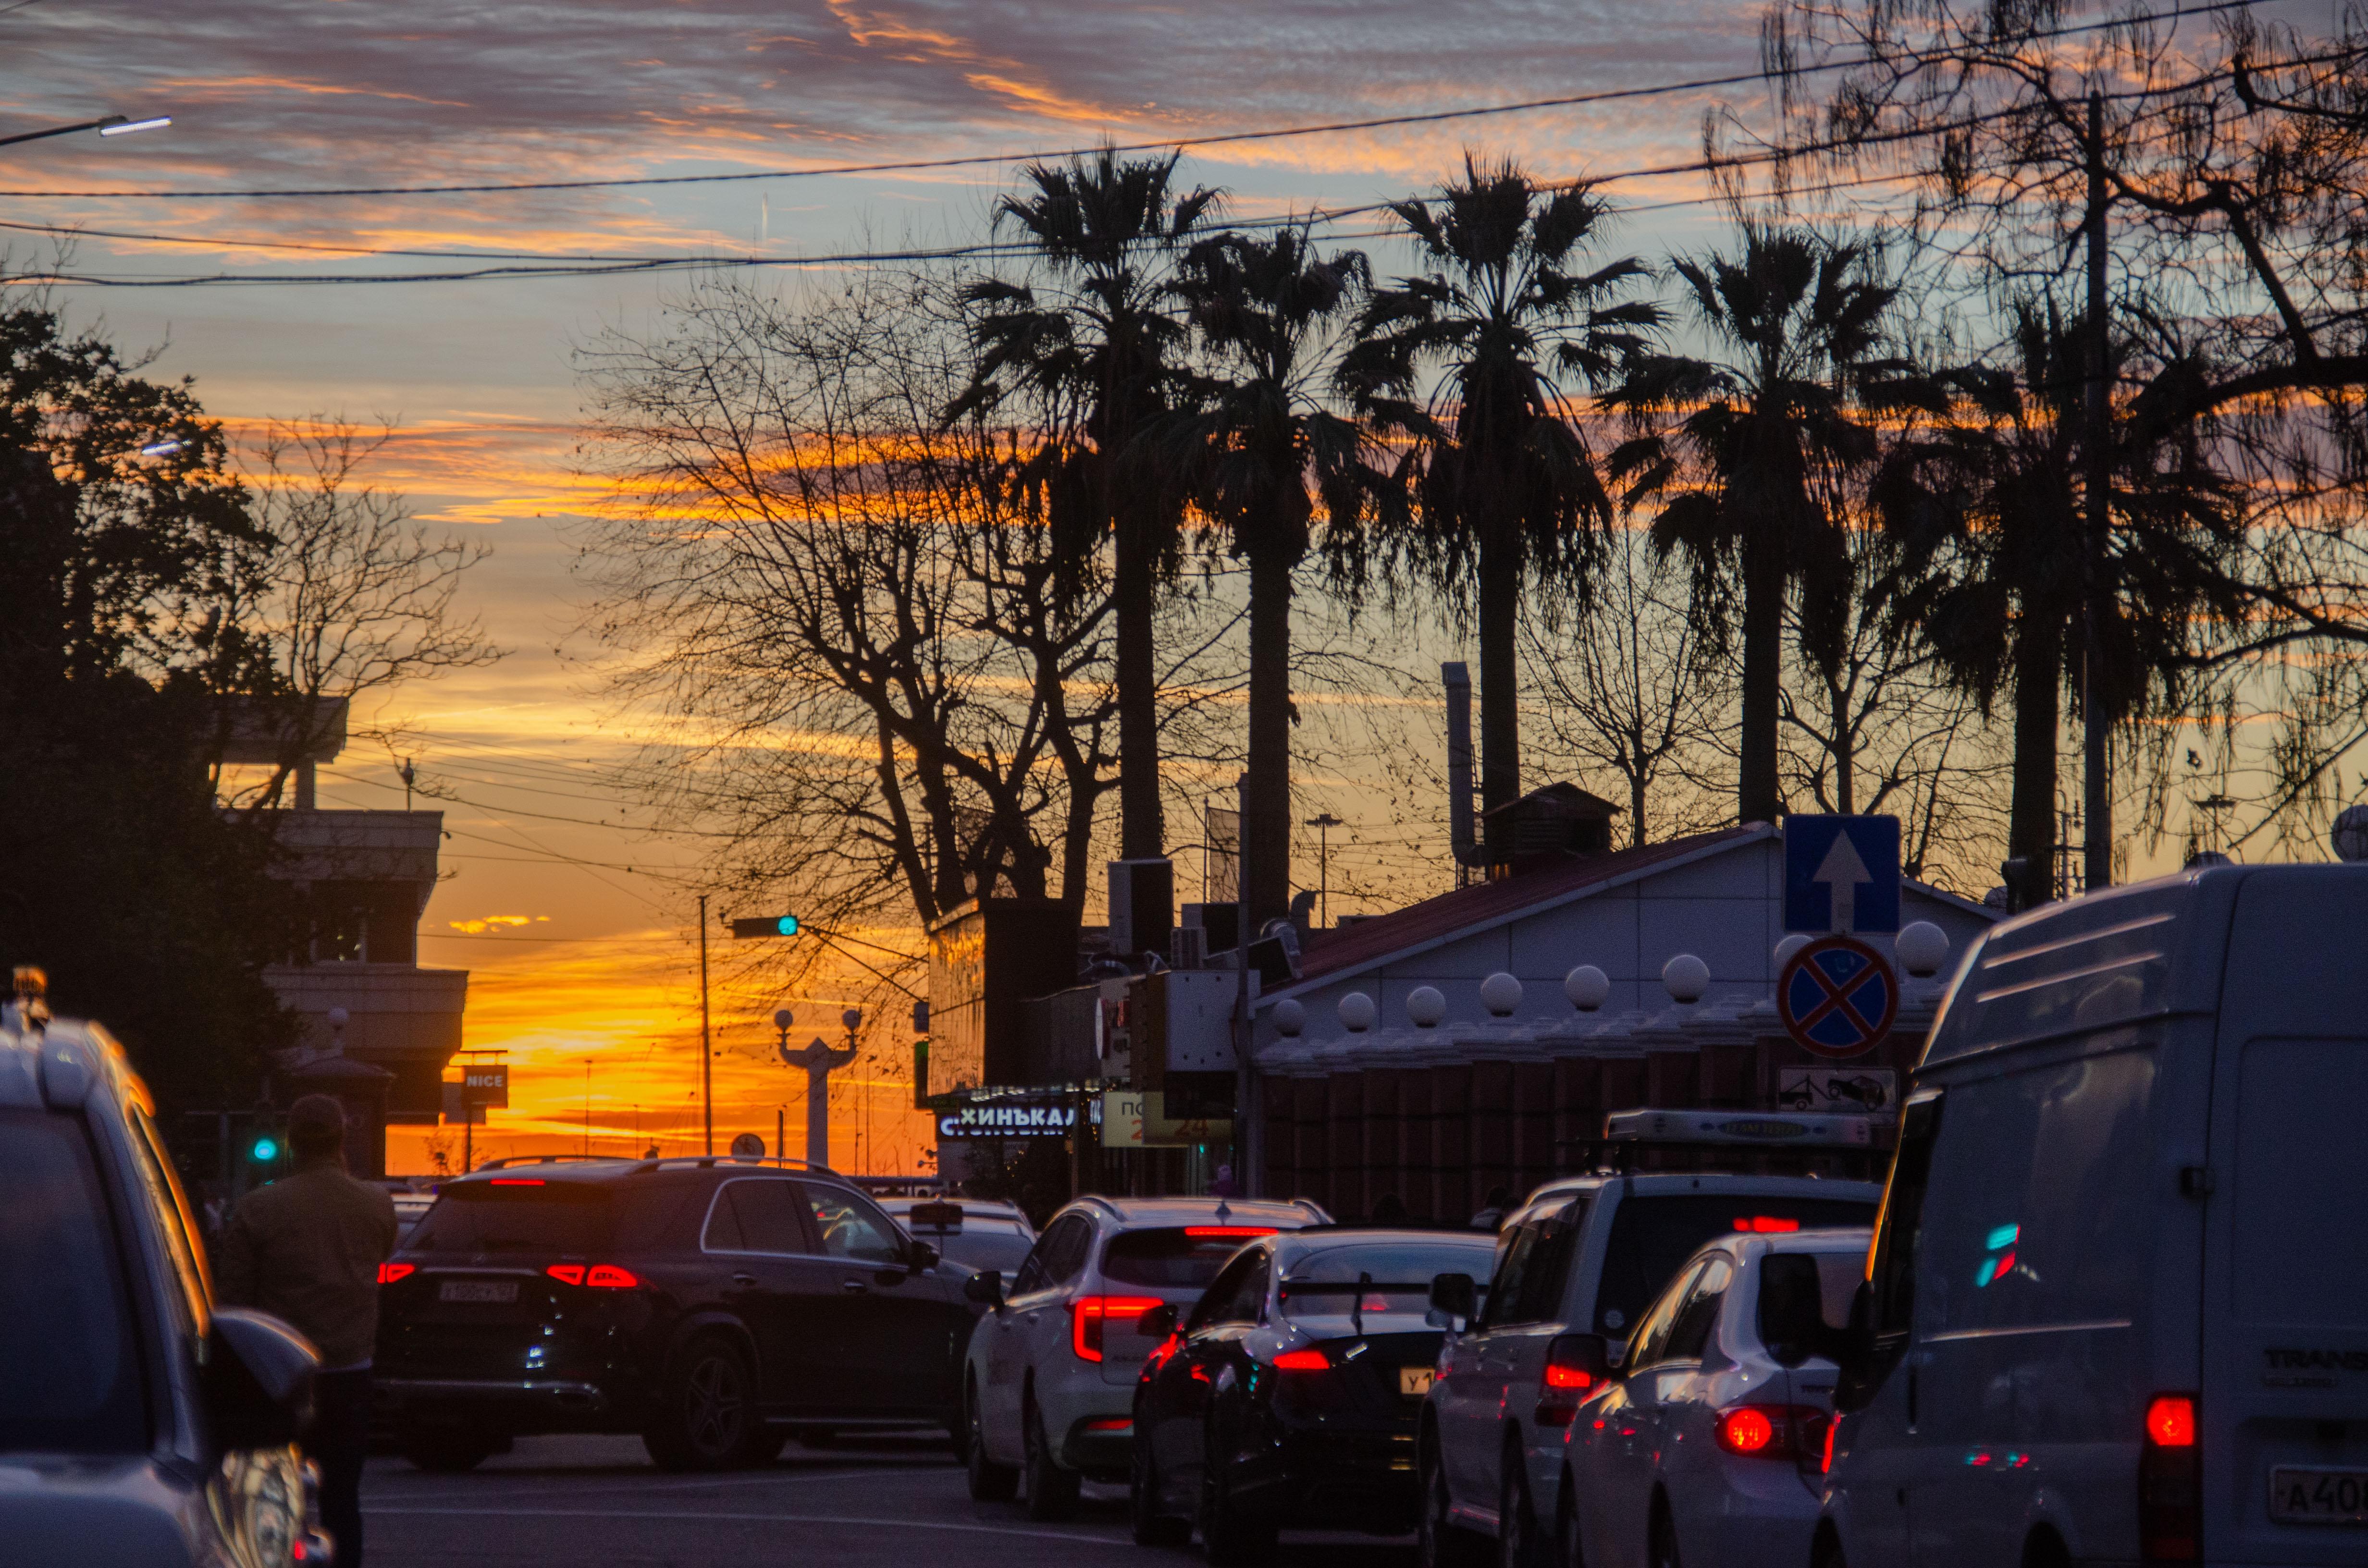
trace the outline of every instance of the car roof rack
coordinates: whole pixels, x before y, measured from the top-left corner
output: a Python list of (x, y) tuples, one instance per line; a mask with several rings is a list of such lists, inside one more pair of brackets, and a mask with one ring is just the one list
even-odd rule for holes
[(524, 1165), (566, 1163), (623, 1163), (629, 1157), (610, 1155), (592, 1155), (582, 1153), (544, 1153), (541, 1154), (503, 1156), (481, 1162), (469, 1174), (490, 1170), (501, 1170)]
[(641, 1174), (663, 1169), (733, 1167), (772, 1167), (799, 1170), (845, 1180), (838, 1172), (825, 1165), (793, 1157), (780, 1156), (750, 1157), (702, 1155), (699, 1156), (665, 1156), (639, 1161), (633, 1165), (632, 1174)]

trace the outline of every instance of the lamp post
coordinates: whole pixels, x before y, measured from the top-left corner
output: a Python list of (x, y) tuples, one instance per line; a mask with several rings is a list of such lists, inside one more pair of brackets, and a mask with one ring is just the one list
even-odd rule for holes
[(156, 117), (135, 121), (120, 114), (39, 131), (0, 137), (0, 147), (92, 131), (108, 137), (129, 134), (168, 126), (172, 123), (170, 117)]
[(1330, 826), (1346, 825), (1343, 821), (1326, 811), (1304, 821), (1304, 825), (1314, 825), (1319, 828), (1319, 924), (1328, 930), (1328, 830)]

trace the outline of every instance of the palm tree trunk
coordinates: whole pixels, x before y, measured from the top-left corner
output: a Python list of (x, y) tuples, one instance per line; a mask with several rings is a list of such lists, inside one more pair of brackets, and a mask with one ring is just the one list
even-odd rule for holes
[(1159, 777), (1157, 678), (1153, 629), (1156, 605), (1154, 551), (1140, 503), (1121, 503), (1114, 510), (1113, 608), (1115, 625), (1115, 662), (1120, 754), (1121, 856), (1130, 859), (1158, 858), (1165, 853)]
[(1775, 823), (1780, 807), (1778, 764), (1779, 697), (1782, 668), (1782, 620), (1785, 576), (1783, 552), (1774, 518), (1762, 518), (1746, 530), (1743, 548), (1744, 599), (1740, 748), (1738, 779), (1738, 821)]
[(1249, 555), (1249, 669), (1248, 687), (1247, 818), (1243, 825), (1247, 902), (1253, 929), (1288, 912), (1291, 888), (1292, 813), (1291, 794), (1291, 613), (1294, 552), (1286, 549), (1253, 549)]
[(2009, 888), (2018, 907), (2031, 907), (2052, 898), (2057, 829), (2056, 805), (2064, 624), (2060, 615), (2026, 610), (2015, 643), (2012, 785), (2008, 854), (2025, 862), (2021, 886)]
[[(1521, 574), (1518, 553), (1509, 544), (1492, 538), (1493, 528), (1484, 533), (1480, 548), (1478, 625), (1481, 673), (1481, 794), (1484, 812), (1510, 802), (1520, 794), (1517, 650)], [(1505, 862), (1510, 851), (1502, 842), (1507, 824), (1499, 821), (1486, 824), (1491, 868)]]

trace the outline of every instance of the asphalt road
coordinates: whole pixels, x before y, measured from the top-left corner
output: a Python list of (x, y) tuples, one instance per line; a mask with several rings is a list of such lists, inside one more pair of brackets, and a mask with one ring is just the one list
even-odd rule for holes
[[(1032, 1524), (1019, 1505), (974, 1504), (944, 1444), (883, 1438), (812, 1449), (794, 1443), (768, 1468), (705, 1477), (665, 1474), (648, 1463), (637, 1437), (553, 1437), (519, 1439), (515, 1449), (462, 1476), (429, 1475), (392, 1456), (372, 1459), (364, 1476), (364, 1502), (369, 1568), (780, 1568), (784, 1560), (850, 1568), (910, 1568), (955, 1561), (970, 1568), (1182, 1568), (1199, 1554), (1134, 1548), (1127, 1535), (1124, 1489), (1088, 1484), (1078, 1516), (1064, 1524)], [(1412, 1542), (1350, 1536), (1285, 1536), (1276, 1568), (1413, 1568)]]

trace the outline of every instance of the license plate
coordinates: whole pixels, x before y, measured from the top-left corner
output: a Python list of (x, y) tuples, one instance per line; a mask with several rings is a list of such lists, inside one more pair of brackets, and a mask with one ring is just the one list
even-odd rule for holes
[(1417, 1397), (1427, 1395), (1432, 1385), (1435, 1373), (1432, 1366), (1401, 1367), (1399, 1373), (1399, 1385), (1402, 1395)]
[(2277, 1522), (2368, 1526), (2368, 1470), (2276, 1467), (2271, 1472), (2270, 1517)]
[(439, 1287), (438, 1301), (449, 1303), (515, 1303), (518, 1297), (519, 1287), (517, 1281), (486, 1282), (483, 1281), (445, 1281)]

